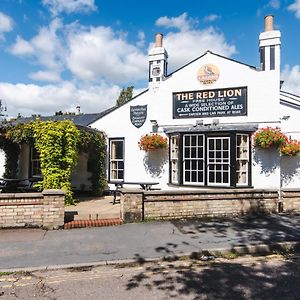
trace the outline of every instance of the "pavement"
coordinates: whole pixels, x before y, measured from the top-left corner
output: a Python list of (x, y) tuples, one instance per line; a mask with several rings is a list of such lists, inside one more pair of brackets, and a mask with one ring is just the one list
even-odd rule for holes
[(80, 197), (79, 202), (75, 205), (66, 206), (65, 211), (66, 221), (77, 220), (102, 219), (111, 218), (120, 218), (120, 203), (113, 204), (113, 196), (93, 197)]
[(9, 271), (51, 269), (68, 267), (85, 266), (127, 262), (161, 259), (165, 257), (184, 256), (191, 256), (207, 251), (211, 253), (226, 251), (231, 251), (239, 253), (255, 253), (261, 251), (270, 251), (276, 248), (283, 248), (300, 245), (300, 215), (285, 215), (256, 216), (242, 217), (230, 219), (206, 220), (185, 220), (126, 224), (119, 226), (46, 231), (41, 229), (12, 229), (0, 230), (0, 272)]

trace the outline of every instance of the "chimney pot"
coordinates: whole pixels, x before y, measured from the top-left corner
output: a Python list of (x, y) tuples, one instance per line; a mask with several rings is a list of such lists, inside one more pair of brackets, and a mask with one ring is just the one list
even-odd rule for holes
[(269, 15), (265, 17), (265, 32), (269, 31), (273, 31), (274, 29), (274, 17), (273, 15)]
[(155, 37), (155, 47), (162, 47), (163, 41), (163, 34), (161, 33), (157, 33)]

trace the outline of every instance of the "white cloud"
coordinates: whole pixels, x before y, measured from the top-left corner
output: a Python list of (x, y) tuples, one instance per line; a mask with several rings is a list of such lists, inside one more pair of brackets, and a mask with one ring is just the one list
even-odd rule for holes
[(279, 9), (280, 7), (280, 0), (271, 0), (270, 2), (269, 0), (268, 6), (272, 7), (274, 9)]
[(19, 113), (24, 116), (29, 116), (33, 114), (51, 115), (58, 111), (75, 111), (75, 107), (80, 104), (81, 108), (81, 111), (85, 113), (91, 113), (100, 112), (114, 105), (115, 101), (119, 94), (120, 90), (119, 86), (109, 85), (102, 83), (96, 86), (90, 85), (81, 87), (77, 87), (73, 82), (63, 82), (58, 85), (48, 85), (42, 86), (31, 84), (14, 84), (1, 82), (0, 85), (0, 97), (7, 105), (9, 116), (15, 116)]
[[(18, 36), (15, 43), (10, 49), (11, 53), (24, 59), (28, 59), (40, 68), (35, 72), (30, 73), (29, 77), (34, 80), (52, 82), (52, 84), (43, 85), (31, 84), (18, 84), (0, 83), (0, 99), (4, 99), (7, 103), (10, 115), (16, 115), (19, 111), (22, 115), (41, 114), (51, 114), (58, 110), (67, 111), (74, 110), (77, 105), (81, 106), (83, 112), (99, 112), (114, 105), (120, 90), (120, 85), (136, 85), (138, 81), (147, 80), (148, 68), (148, 56), (143, 50), (145, 35), (143, 31), (138, 32), (137, 41), (129, 43), (126, 32), (115, 32), (112, 28), (102, 26), (89, 28), (82, 26), (77, 22), (69, 25), (63, 24), (60, 19), (55, 18), (50, 24), (39, 29), (37, 35), (28, 40)], [(204, 53), (208, 49), (226, 56), (230, 56), (236, 51), (235, 47), (227, 42), (223, 34), (217, 31), (212, 27), (201, 29), (196, 28), (197, 20), (189, 18), (186, 13), (178, 17), (170, 18), (166, 17), (160, 18), (155, 23), (171, 29), (165, 34), (164, 44), (169, 54), (169, 65), (173, 70), (181, 66)], [(70, 81), (61, 81), (60, 74), (63, 73), (71, 76)]]
[[(34, 63), (42, 66), (42, 67), (47, 69), (46, 72), (54, 74), (54, 73), (59, 74), (63, 68), (63, 64), (65, 53), (61, 38), (58, 34), (58, 31), (63, 29), (63, 25), (59, 19), (53, 19), (49, 26), (41, 27), (37, 35), (28, 41), (19, 36), (17, 36), (15, 44), (11, 45), (10, 52), (13, 54), (20, 57), (30, 57)], [(44, 76), (39, 76), (41, 81), (43, 77), (43, 80), (52, 81), (51, 76)], [(36, 76), (32, 76), (31, 78), (38, 78), (36, 73)], [(56, 77), (54, 81), (57, 81)]]
[[(194, 21), (188, 18), (187, 14), (182, 14), (179, 18), (186, 21), (181, 22), (181, 26), (176, 28), (183, 28), (178, 32), (170, 32), (164, 36), (164, 46), (167, 50), (169, 54), (169, 65), (173, 70), (181, 66), (203, 54), (205, 51), (210, 50), (221, 55), (227, 56), (229, 57), (235, 53), (236, 53), (236, 47), (227, 43), (224, 34), (217, 32), (212, 26), (202, 30), (190, 27)], [(162, 24), (160, 25), (169, 27), (170, 23), (166, 22), (165, 18), (164, 21), (156, 22), (156, 24)], [(172, 20), (177, 18), (166, 18)], [(153, 48), (153, 45), (149, 46)]]
[(218, 16), (220, 15), (215, 14), (211, 14), (209, 15), (204, 17), (204, 21), (207, 22), (212, 22), (222, 17)]
[(34, 80), (40, 81), (57, 82), (61, 80), (60, 75), (58, 72), (50, 71), (36, 71), (38, 72), (30, 73), (28, 77)]
[(190, 29), (192, 25), (193, 19), (189, 18), (187, 13), (184, 13), (177, 17), (172, 17), (170, 18), (166, 16), (157, 19), (155, 24), (158, 26), (160, 26), (168, 28), (174, 28), (178, 29), (182, 31), (185, 31)]
[(47, 7), (48, 7), (53, 15), (57, 15), (60, 13), (65, 12), (69, 14), (72, 13), (85, 13), (96, 10), (97, 8), (94, 2), (96, 1), (92, 0), (43, 0), (42, 3)]
[(136, 44), (138, 47), (144, 47), (145, 45), (145, 33), (143, 31), (139, 31), (138, 34), (138, 40)]
[(12, 19), (4, 13), (0, 12), (0, 40), (4, 39), (4, 33), (5, 33), (9, 32), (13, 30), (14, 23)]
[(77, 78), (84, 80), (104, 79), (116, 83), (120, 83), (133, 82), (146, 76), (147, 72), (147, 56), (137, 47), (127, 42), (124, 35), (117, 35), (110, 27), (93, 27), (88, 30), (82, 29), (76, 30), (70, 33), (68, 37), (68, 45), (69, 53), (67, 59), (68, 67)]
[(292, 4), (288, 6), (288, 10), (289, 10), (295, 13), (296, 16), (299, 20), (300, 18), (300, 0), (294, 0), (296, 1)]
[(17, 36), (15, 44), (13, 45), (12, 46), (10, 50), (11, 53), (17, 56), (20, 56), (33, 55), (35, 51), (33, 45), (32, 47), (31, 43), (23, 39), (22, 37), (18, 36)]
[(285, 91), (297, 94), (298, 95), (300, 95), (300, 66), (298, 65), (293, 66), (285, 65), (281, 75), (282, 80), (284, 80), (283, 88), (281, 88)]

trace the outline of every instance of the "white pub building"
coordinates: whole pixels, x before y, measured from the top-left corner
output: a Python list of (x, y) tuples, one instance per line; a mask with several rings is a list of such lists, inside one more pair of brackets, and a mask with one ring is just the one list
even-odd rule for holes
[[(280, 59), (281, 33), (273, 28), (273, 16), (266, 16), (265, 21), (265, 31), (259, 35), (260, 66), (257, 68), (208, 51), (171, 74), (167, 74), (168, 54), (163, 45), (163, 36), (157, 33), (155, 47), (149, 53), (149, 88), (122, 106), (112, 111), (93, 123), (91, 127), (106, 132), (108, 139), (108, 166), (107, 174), (109, 183), (122, 182), (158, 182), (157, 187), (164, 190), (170, 189), (197, 188), (208, 189), (221, 188), (300, 188), (300, 161), (298, 156), (290, 157), (281, 156), (276, 148), (264, 149), (253, 147), (252, 136), (257, 130), (266, 127), (279, 128), (289, 137), (295, 139), (300, 138), (300, 97), (281, 90), (280, 71)], [(142, 135), (156, 133), (168, 138), (168, 147), (164, 149), (145, 151), (140, 150), (138, 144)]]

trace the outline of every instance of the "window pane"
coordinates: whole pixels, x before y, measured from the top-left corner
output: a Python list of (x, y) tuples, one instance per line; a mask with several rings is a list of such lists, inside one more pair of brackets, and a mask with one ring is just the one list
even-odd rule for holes
[(185, 181), (190, 182), (190, 172), (189, 171), (185, 171)]
[(196, 152), (196, 148), (194, 147), (192, 147), (191, 150), (191, 158), (197, 158)]
[(190, 167), (191, 163), (190, 161), (185, 161), (185, 168), (186, 170), (190, 170), (191, 166)]
[(229, 173), (228, 172), (224, 172), (223, 175), (223, 182), (225, 183), (229, 183)]
[(196, 178), (197, 172), (195, 171), (190, 172), (192, 173), (192, 182), (197, 182), (197, 176)]
[(191, 136), (191, 144), (192, 146), (196, 146), (197, 145), (196, 142), (196, 136)]
[(124, 141), (122, 140), (111, 140), (110, 145), (110, 171), (111, 169), (110, 175), (111, 179), (116, 180), (123, 180), (124, 178)]
[(189, 136), (185, 136), (184, 142), (185, 140), (185, 146), (189, 146), (190, 144), (190, 137)]

